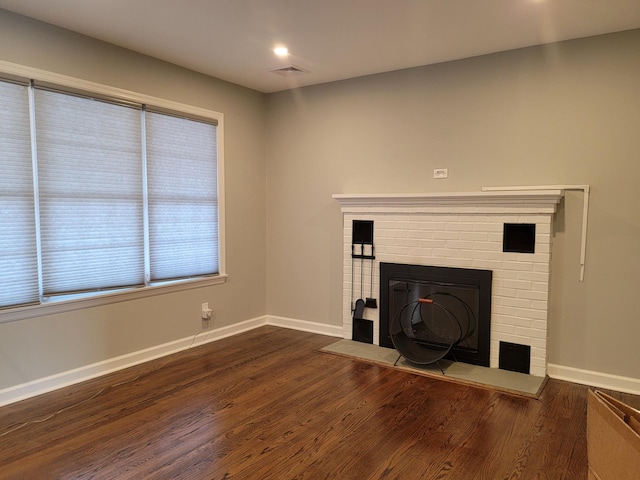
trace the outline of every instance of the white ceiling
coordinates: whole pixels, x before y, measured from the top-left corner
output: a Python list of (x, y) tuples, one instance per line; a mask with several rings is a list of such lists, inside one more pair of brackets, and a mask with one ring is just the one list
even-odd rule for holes
[[(31, 17), (265, 93), (303, 86), (470, 57), (529, 46), (631, 29), (640, 27), (640, 0), (0, 0), (0, 8)], [(269, 70), (291, 64), (310, 70), (306, 74), (289, 77), (274, 74)], [(289, 47), (290, 56), (284, 60), (275, 57), (271, 49), (280, 43)]]

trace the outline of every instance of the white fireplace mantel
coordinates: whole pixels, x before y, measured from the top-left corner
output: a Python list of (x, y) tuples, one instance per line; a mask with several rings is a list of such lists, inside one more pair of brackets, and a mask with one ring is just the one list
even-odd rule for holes
[(389, 210), (407, 212), (452, 213), (451, 207), (461, 213), (555, 213), (557, 207), (565, 192), (560, 189), (544, 190), (502, 191), (432, 193), (366, 194), (334, 194), (333, 198), (338, 201), (343, 212), (356, 212), (385, 211)]
[[(333, 199), (339, 203), (343, 216), (343, 338), (352, 338), (353, 326), (353, 301), (355, 293), (359, 291), (362, 297), (363, 278), (369, 278), (371, 293), (380, 289), (379, 264), (383, 262), (418, 265), (491, 270), (493, 274), (490, 363), (491, 368), (499, 368), (500, 341), (530, 346), (531, 375), (546, 376), (547, 357), (546, 353), (549, 285), (553, 218), (565, 192), (565, 188), (531, 189), (520, 189), (443, 193), (422, 193), (334, 194)], [(369, 265), (352, 261), (352, 223), (355, 219), (376, 221), (375, 257)], [(504, 225), (510, 223), (535, 224), (535, 252), (529, 253), (504, 251), (503, 238)], [(365, 309), (363, 318), (372, 322), (374, 344), (380, 337), (380, 320), (378, 309)]]

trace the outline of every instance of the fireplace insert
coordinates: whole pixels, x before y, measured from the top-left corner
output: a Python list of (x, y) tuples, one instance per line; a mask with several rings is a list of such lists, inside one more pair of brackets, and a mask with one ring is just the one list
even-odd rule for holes
[(492, 271), (484, 270), (388, 263), (380, 262), (380, 346), (395, 348), (409, 360), (415, 363), (431, 363), (443, 358), (489, 367)]

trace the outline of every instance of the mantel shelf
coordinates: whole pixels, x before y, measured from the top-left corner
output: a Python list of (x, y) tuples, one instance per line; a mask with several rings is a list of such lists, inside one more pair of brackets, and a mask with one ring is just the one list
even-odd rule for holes
[(482, 213), (488, 211), (493, 212), (522, 210), (531, 213), (555, 213), (557, 206), (564, 195), (564, 191), (559, 188), (549, 190), (495, 191), (469, 192), (377, 194), (334, 194), (333, 198), (341, 205), (342, 210), (347, 212), (362, 211), (388, 211), (392, 209), (398, 209), (402, 211), (421, 211), (425, 209), (446, 212), (450, 208), (452, 212), (463, 210), (469, 212)]

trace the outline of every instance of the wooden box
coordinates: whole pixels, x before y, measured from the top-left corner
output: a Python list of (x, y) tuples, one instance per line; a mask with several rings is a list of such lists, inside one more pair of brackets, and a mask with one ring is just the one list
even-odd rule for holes
[(640, 412), (602, 392), (590, 390), (588, 398), (587, 419), (587, 440), (589, 480), (640, 480)]

